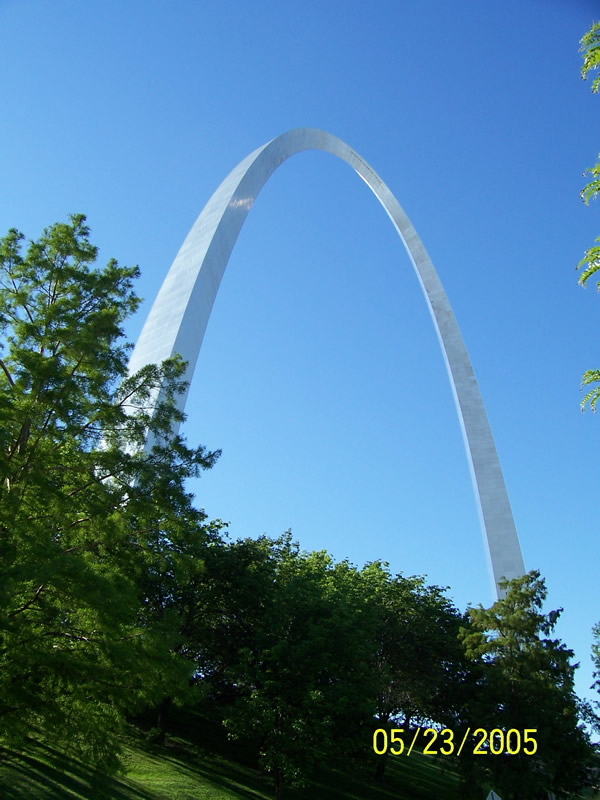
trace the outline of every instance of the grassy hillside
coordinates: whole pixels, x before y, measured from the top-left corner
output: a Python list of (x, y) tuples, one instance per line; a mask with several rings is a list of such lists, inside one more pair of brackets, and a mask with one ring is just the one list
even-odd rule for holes
[[(165, 746), (150, 743), (139, 728), (131, 727), (124, 743), (124, 771), (119, 776), (108, 778), (100, 776), (86, 765), (47, 746), (33, 743), (26, 754), (0, 753), (0, 799), (5, 800), (49, 800), (53, 798), (75, 800), (273, 800), (273, 789), (270, 779), (248, 765), (243, 751), (235, 748), (216, 733), (212, 738), (205, 733), (207, 729), (193, 713), (178, 716), (175, 735), (168, 737)], [(425, 800), (442, 797), (446, 800), (460, 800), (459, 777), (451, 770), (452, 760), (437, 760), (414, 750), (409, 758), (401, 757), (388, 759), (386, 779), (382, 786), (373, 782), (373, 769), (353, 766), (347, 769), (342, 766), (321, 770), (305, 788), (284, 790), (284, 800)], [(600, 798), (600, 793), (589, 792), (581, 797)]]
[[(103, 778), (84, 764), (60, 753), (46, 745), (33, 744), (26, 754), (5, 754), (0, 765), (0, 797), (4, 800), (48, 800), (52, 798), (68, 798), (74, 800), (271, 800), (273, 793), (271, 781), (251, 767), (239, 760), (228, 758), (219, 737), (211, 744), (189, 734), (190, 716), (178, 728), (177, 734), (168, 738), (165, 747), (149, 743), (138, 729), (132, 727), (125, 743), (124, 772), (117, 777)], [(442, 796), (450, 800), (458, 800), (458, 780), (454, 773), (444, 770), (431, 758), (414, 751), (409, 758), (389, 758), (387, 779), (383, 785), (374, 784), (372, 770), (354, 767), (350, 770), (339, 767), (321, 770), (306, 788), (285, 790), (284, 797), (289, 800), (417, 800)]]

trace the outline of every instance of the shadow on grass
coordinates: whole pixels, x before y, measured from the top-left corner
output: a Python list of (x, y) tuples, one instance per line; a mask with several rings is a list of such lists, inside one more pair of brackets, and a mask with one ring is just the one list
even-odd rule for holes
[[(49, 800), (53, 798), (68, 800), (159, 800), (197, 796), (212, 797), (222, 793), (243, 800), (272, 800), (274, 792), (273, 780), (256, 770), (256, 753), (249, 750), (245, 752), (227, 742), (218, 730), (213, 727), (214, 737), (207, 737), (206, 730), (211, 727), (197, 715), (187, 715), (176, 728), (178, 735), (168, 737), (166, 746), (149, 743), (139, 728), (132, 727), (124, 742), (126, 777), (107, 777), (45, 744), (32, 742), (26, 753), (11, 753), (9, 762), (0, 765), (0, 797), (4, 800)], [(426, 800), (443, 796), (447, 800), (457, 800), (460, 796), (457, 778), (449, 761), (440, 761), (415, 751), (411, 757), (389, 757), (385, 783), (374, 782), (375, 756), (364, 764), (338, 763), (319, 769), (304, 788), (283, 787), (286, 800)]]
[(42, 743), (31, 743), (30, 753), (17, 753), (11, 751), (0, 772), (2, 774), (0, 796), (4, 800), (34, 800), (38, 798), (73, 798), (73, 800), (157, 800), (155, 794), (128, 785), (116, 777), (109, 777), (91, 768)]
[(424, 757), (419, 754), (409, 762), (402, 762), (399, 758), (389, 759), (385, 781), (381, 783), (374, 782), (375, 767), (369, 768), (365, 766), (353, 765), (348, 769), (338, 766), (319, 770), (313, 778), (306, 790), (291, 791), (285, 795), (291, 800), (301, 800), (317, 797), (321, 800), (392, 800), (429, 800), (443, 796), (447, 800), (458, 800), (459, 794), (453, 789), (451, 776), (441, 777), (438, 767), (424, 761)]
[(155, 759), (171, 765), (184, 775), (234, 793), (241, 798), (249, 800), (269, 800), (273, 795), (271, 783), (268, 778), (260, 775), (256, 770), (225, 758), (218, 754), (198, 750), (194, 747), (176, 744), (173, 740), (166, 746), (148, 745), (143, 750)]
[[(148, 744), (142, 740), (135, 745), (150, 753), (154, 759), (163, 759), (184, 773), (235, 794), (245, 800), (271, 800), (274, 796), (273, 780), (258, 771), (256, 760), (259, 753), (228, 740), (227, 735), (217, 718), (213, 718), (201, 710), (189, 709), (173, 710), (166, 747)], [(442, 796), (447, 800), (456, 800), (460, 797), (459, 780), (450, 761), (425, 756), (416, 749), (410, 757), (388, 757), (386, 781), (378, 784), (374, 778), (376, 760), (374, 755), (367, 763), (336, 763), (318, 769), (303, 788), (284, 787), (286, 800), (380, 800), (428, 800)]]
[[(440, 763), (431, 757), (415, 752), (410, 761), (397, 758), (390, 759), (386, 781), (378, 784), (374, 779), (374, 762), (372, 769), (354, 764), (345, 767), (339, 765), (318, 769), (304, 788), (285, 787), (285, 800), (311, 800), (316, 797), (322, 800), (426, 800), (443, 796), (448, 800), (457, 800), (460, 796), (457, 777), (446, 762)], [(273, 782), (266, 776), (260, 775), (255, 769), (233, 762), (219, 754), (207, 752), (204, 747), (198, 752), (195, 747), (178, 746), (172, 742), (171, 747), (156, 747), (154, 756), (172, 764), (179, 769), (249, 800), (269, 800), (274, 797)]]

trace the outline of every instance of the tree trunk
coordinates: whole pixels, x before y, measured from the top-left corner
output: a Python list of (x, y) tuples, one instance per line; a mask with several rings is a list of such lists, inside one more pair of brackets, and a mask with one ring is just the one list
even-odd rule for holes
[[(375, 778), (376, 782), (382, 783), (384, 779), (385, 769), (387, 757), (387, 751), (383, 754), (377, 756), (377, 761), (375, 773)], [(377, 717), (378, 728), (382, 728), (387, 732), (389, 720), (389, 714), (385, 713), (379, 713)]]
[(379, 783), (383, 783), (384, 780), (385, 768), (387, 760), (387, 752), (382, 755), (377, 757), (377, 762), (375, 774), (375, 780)]
[(160, 744), (164, 744), (166, 732), (168, 716), (172, 701), (170, 697), (166, 697), (160, 704), (158, 711), (157, 726), (161, 732), (160, 740)]
[(278, 766), (275, 770), (274, 776), (275, 780), (275, 784), (276, 800), (281, 800), (281, 772)]

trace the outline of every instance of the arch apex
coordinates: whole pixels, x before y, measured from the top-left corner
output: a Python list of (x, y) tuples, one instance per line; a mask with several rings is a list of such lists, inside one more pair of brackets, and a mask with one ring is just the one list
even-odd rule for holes
[[(262, 187), (277, 168), (290, 157), (303, 150), (321, 150), (345, 161), (365, 181), (385, 210), (397, 231), (413, 265), (430, 311), (444, 357), (461, 427), (479, 513), (487, 558), (496, 595), (501, 596), (500, 581), (521, 576), (525, 571), (518, 538), (503, 476), (484, 405), (464, 342), (447, 296), (432, 262), (408, 217), (389, 188), (367, 162), (345, 142), (324, 130), (301, 126), (285, 132), (253, 151), (232, 170), (208, 201), (183, 243), (159, 291), (130, 359), (129, 372), (133, 373), (148, 363), (158, 363), (178, 352), (188, 364), (185, 380), (190, 384), (213, 305), (224, 271), (240, 230)], [(178, 397), (179, 408), (183, 411), (188, 392)]]

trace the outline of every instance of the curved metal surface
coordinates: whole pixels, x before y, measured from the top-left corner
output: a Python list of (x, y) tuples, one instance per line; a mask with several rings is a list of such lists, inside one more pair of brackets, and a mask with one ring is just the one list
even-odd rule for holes
[[(479, 511), (487, 558), (497, 595), (502, 595), (497, 584), (504, 577), (510, 579), (524, 574), (524, 564), (502, 472), (484, 406), (465, 346), (445, 291), (420, 239), (397, 200), (382, 180), (360, 156), (339, 138), (318, 129), (300, 128), (284, 133), (251, 153), (229, 174), (207, 203), (178, 252), (155, 301), (130, 359), (130, 374), (148, 363), (158, 363), (178, 352), (188, 363), (186, 381), (191, 382), (209, 316), (229, 257), (245, 219), (263, 185), (282, 162), (299, 152), (309, 149), (326, 151), (348, 163), (364, 180), (387, 212), (409, 254), (427, 301), (444, 355), (460, 421)], [(181, 410), (185, 405), (187, 393), (179, 398)]]

